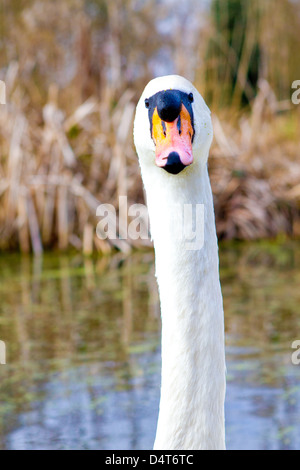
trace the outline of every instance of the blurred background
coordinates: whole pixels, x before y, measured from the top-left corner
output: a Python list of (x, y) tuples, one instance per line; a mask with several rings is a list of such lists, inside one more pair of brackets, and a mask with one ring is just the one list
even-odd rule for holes
[(0, 337), (7, 345), (7, 366), (0, 366), (0, 449), (71, 448), (126, 449), (152, 448), (158, 409), (160, 378), (160, 311), (155, 281), (153, 253), (148, 241), (99, 240), (96, 236), (96, 209), (100, 203), (112, 203), (118, 211), (118, 196), (128, 196), (128, 204), (145, 201), (132, 134), (135, 106), (146, 83), (155, 76), (177, 73), (191, 80), (205, 98), (212, 111), (215, 136), (208, 165), (214, 194), (225, 310), (228, 381), (226, 411), (228, 448), (300, 449), (300, 368), (291, 363), (291, 343), (300, 337), (299, 303), (300, 259), (300, 167), (299, 163), (300, 107), (292, 103), (292, 83), (300, 78), (300, 0), (187, 0), (183, 2), (167, 0), (0, 0), (0, 79), (6, 83), (7, 104), (0, 107)]

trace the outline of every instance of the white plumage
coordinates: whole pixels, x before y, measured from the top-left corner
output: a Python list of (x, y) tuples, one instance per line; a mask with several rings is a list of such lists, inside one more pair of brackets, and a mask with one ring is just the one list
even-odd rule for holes
[[(137, 106), (134, 128), (134, 139), (139, 159), (149, 212), (151, 233), (154, 243), (156, 263), (156, 273), (160, 294), (162, 321), (162, 371), (160, 409), (154, 449), (165, 450), (225, 449), (224, 412), (225, 382), (224, 321), (222, 297), (219, 278), (219, 259), (212, 194), (207, 168), (208, 155), (213, 136), (213, 132), (210, 111), (201, 96), (191, 83), (180, 76), (173, 75), (154, 79), (146, 87)], [(194, 96), (193, 107), (195, 135), (192, 146), (194, 162), (176, 175), (169, 173), (155, 164), (155, 144), (151, 134), (148, 110), (145, 106), (145, 100), (163, 90), (177, 90)], [(196, 251), (187, 249), (186, 240), (174, 233), (174, 222), (178, 217), (179, 208), (183, 208), (184, 204), (204, 204), (204, 226), (196, 228), (204, 231), (204, 246)], [(196, 223), (195, 211), (193, 211), (193, 227)]]

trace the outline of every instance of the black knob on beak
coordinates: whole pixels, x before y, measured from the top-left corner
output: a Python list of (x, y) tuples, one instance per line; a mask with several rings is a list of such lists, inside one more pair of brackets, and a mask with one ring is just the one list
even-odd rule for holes
[(157, 109), (159, 117), (164, 121), (169, 122), (173, 122), (179, 115), (181, 110), (182, 104), (181, 97), (179, 92), (175, 90), (168, 90), (160, 94), (157, 103)]

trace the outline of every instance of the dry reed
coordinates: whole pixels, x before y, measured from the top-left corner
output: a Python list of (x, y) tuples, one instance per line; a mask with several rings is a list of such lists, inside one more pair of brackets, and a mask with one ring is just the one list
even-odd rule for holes
[[(44, 249), (57, 248), (63, 251), (72, 248), (90, 254), (94, 252), (108, 253), (115, 248), (127, 253), (132, 246), (150, 245), (148, 241), (123, 240), (121, 236), (115, 240), (101, 240), (96, 236), (97, 206), (108, 203), (118, 208), (118, 196), (128, 196), (128, 204), (144, 202), (143, 190), (136, 156), (132, 140), (132, 126), (137, 97), (152, 73), (146, 66), (136, 79), (134, 70), (161, 50), (162, 45), (156, 38), (148, 42), (147, 35), (154, 26), (159, 14), (164, 18), (168, 12), (163, 5), (154, 15), (149, 1), (144, 2), (144, 8), (135, 11), (130, 22), (125, 14), (131, 1), (118, 2), (119, 10), (105, 0), (97, 2), (106, 8), (99, 25), (93, 26), (93, 21), (83, 10), (81, 0), (66, 0), (62, 2), (32, 2), (14, 22), (15, 29), (5, 34), (10, 35), (20, 49), (17, 60), (11, 60), (2, 76), (7, 88), (7, 105), (0, 108), (0, 250), (13, 249), (40, 254)], [(218, 235), (223, 238), (254, 239), (284, 234), (300, 236), (300, 222), (299, 113), (288, 100), (278, 101), (268, 81), (260, 78), (257, 93), (246, 112), (237, 111), (237, 96), (241, 96), (241, 85), (237, 85), (233, 94), (234, 107), (219, 110), (215, 105), (221, 90), (216, 88), (212, 103), (215, 136), (209, 166), (215, 200)], [(66, 60), (64, 55), (69, 48), (73, 53), (76, 70), (67, 84), (53, 83), (58, 64)], [(165, 43), (174, 48), (178, 72), (184, 74), (184, 69), (191, 70), (192, 64), (185, 54), (183, 45), (174, 44), (165, 37)], [(211, 92), (211, 88), (201, 80), (198, 68), (194, 70), (196, 83), (204, 95)], [(68, 43), (66, 48), (58, 48), (51, 34), (52, 29)], [(208, 31), (195, 29), (192, 41), (193, 47)], [(66, 18), (73, 18), (72, 30), (65, 31)], [(117, 221), (116, 232), (119, 236), (126, 220)], [(238, 76), (245, 90), (245, 75), (241, 69)], [(194, 51), (195, 57), (203, 56), (205, 50), (201, 47)], [(208, 59), (204, 68), (211, 69), (212, 65)], [(40, 42), (35, 42), (41, 27)], [(246, 68), (246, 57), (240, 67)], [(42, 70), (47, 65), (47, 76)], [(124, 67), (124, 55), (128, 59)], [(34, 78), (38, 72), (38, 84)]]

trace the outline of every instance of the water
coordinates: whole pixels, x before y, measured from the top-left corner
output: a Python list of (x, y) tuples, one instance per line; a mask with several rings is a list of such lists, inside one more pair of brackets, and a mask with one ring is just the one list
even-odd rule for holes
[[(22, 258), (13, 255), (0, 258), (0, 339), (5, 341), (7, 349), (7, 365), (0, 367), (0, 449), (151, 449), (154, 440), (159, 400), (160, 374), (160, 315), (152, 252), (142, 252), (123, 258), (121, 254), (96, 260), (48, 255), (41, 259)], [(282, 244), (262, 243), (235, 245), (221, 245), (221, 274), (225, 312), (228, 379), (226, 408), (227, 448), (232, 449), (300, 449), (300, 367), (291, 363), (291, 343), (300, 337), (300, 319), (298, 310), (300, 302), (300, 243), (288, 242)]]

